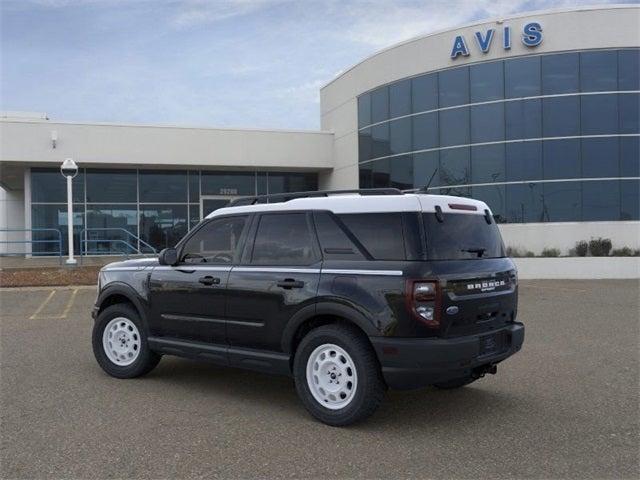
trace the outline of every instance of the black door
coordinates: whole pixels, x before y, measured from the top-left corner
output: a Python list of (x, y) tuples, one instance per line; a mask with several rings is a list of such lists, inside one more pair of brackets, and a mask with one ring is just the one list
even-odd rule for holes
[(233, 216), (214, 219), (202, 225), (193, 235), (188, 238), (180, 250), (180, 260), (177, 266), (159, 266), (153, 270), (150, 280), (151, 331), (153, 335), (159, 335), (173, 338), (219, 344), (226, 344), (225, 321), (225, 293), (230, 271), (243, 240), (243, 233), (248, 223), (246, 216)]
[(288, 212), (262, 214), (254, 220), (249, 238), (242, 257), (241, 265), (235, 266), (230, 274), (227, 291), (227, 335), (229, 344), (234, 346), (279, 351), (282, 332), (289, 319), (299, 310), (315, 301), (320, 275), (321, 258), (309, 212), (295, 213)]

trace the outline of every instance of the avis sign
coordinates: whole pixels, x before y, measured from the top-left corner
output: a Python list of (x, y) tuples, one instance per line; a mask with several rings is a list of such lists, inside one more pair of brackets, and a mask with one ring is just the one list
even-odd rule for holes
[[(520, 38), (521, 42), (527, 47), (536, 47), (541, 43), (543, 38), (541, 25), (537, 22), (530, 22), (523, 26)], [(486, 32), (476, 31), (474, 35), (475, 40), (481, 52), (488, 53), (496, 35), (496, 29), (490, 27)], [(470, 56), (470, 51), (463, 35), (459, 35), (455, 37), (450, 57), (454, 59), (460, 56)], [(507, 50), (511, 49), (512, 39), (512, 31), (510, 26), (504, 26), (502, 29), (502, 49)]]

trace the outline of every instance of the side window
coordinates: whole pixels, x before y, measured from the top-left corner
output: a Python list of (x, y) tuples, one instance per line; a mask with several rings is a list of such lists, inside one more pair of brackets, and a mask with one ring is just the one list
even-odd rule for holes
[(403, 233), (402, 215), (395, 213), (367, 213), (365, 214), (342, 214), (338, 216), (375, 260), (406, 260), (406, 254)]
[(242, 217), (230, 217), (213, 220), (202, 227), (190, 238), (186, 242), (182, 250), (182, 256), (181, 261), (185, 263), (198, 264), (202, 263), (213, 264), (231, 264), (236, 253), (241, 235), (246, 223), (247, 217)]
[(325, 212), (314, 212), (314, 218), (317, 232), (322, 250), (323, 257), (328, 260), (364, 260), (365, 258), (358, 247), (351, 241), (346, 233), (339, 226), (329, 213)]
[(254, 244), (251, 263), (258, 265), (308, 265), (318, 260), (315, 246), (315, 242), (306, 213), (289, 213), (285, 214), (265, 214), (261, 216), (257, 230)]

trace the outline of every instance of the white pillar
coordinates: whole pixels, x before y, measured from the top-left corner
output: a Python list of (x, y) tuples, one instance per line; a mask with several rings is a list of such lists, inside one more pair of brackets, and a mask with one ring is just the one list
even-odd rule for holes
[(66, 260), (66, 264), (71, 265), (75, 265), (77, 262), (74, 256), (73, 231), (73, 205), (72, 184), (73, 176), (66, 176), (67, 184), (67, 203), (68, 237), (68, 259)]

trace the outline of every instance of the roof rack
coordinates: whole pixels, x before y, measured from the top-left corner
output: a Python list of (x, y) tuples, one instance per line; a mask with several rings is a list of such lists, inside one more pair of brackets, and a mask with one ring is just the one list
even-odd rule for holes
[(234, 206), (242, 206), (253, 205), (257, 203), (273, 203), (284, 202), (295, 199), (302, 198), (327, 197), (331, 195), (335, 195), (355, 193), (362, 195), (403, 195), (403, 192), (395, 188), (372, 188), (370, 189), (329, 190), (321, 191), (316, 191), (298, 192), (242, 197), (234, 200), (230, 202), (229, 207)]

